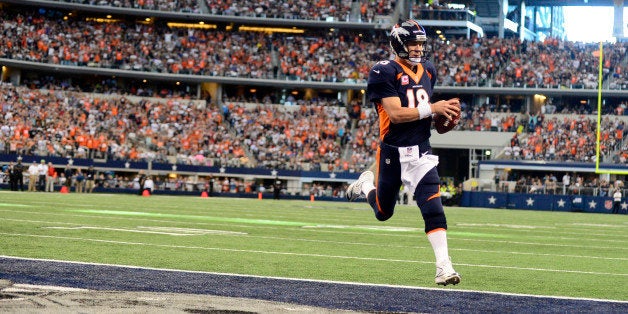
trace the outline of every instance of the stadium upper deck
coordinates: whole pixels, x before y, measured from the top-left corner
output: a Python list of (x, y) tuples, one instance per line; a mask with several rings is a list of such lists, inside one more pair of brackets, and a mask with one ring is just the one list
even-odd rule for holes
[[(375, 62), (389, 57), (384, 31), (361, 32), (349, 30), (303, 29), (301, 34), (264, 33), (234, 31), (227, 25), (207, 25), (205, 29), (191, 23), (177, 26), (162, 20), (138, 21), (128, 17), (101, 19), (86, 12), (19, 10), (9, 7), (3, 14), (2, 40), (4, 44), (0, 57), (15, 61), (20, 60), (60, 65), (116, 69), (122, 70), (220, 77), (237, 77), (259, 79), (276, 79), (307, 82), (357, 83), (364, 85), (370, 66)], [(516, 39), (479, 38), (475, 37), (431, 41), (434, 61), (438, 65), (440, 86), (493, 86), (506, 87), (595, 89), (597, 85), (597, 61), (594, 55), (598, 45), (584, 45), (554, 40), (521, 43)], [(625, 44), (615, 44), (607, 47), (604, 66), (606, 86), (621, 89), (626, 88)]]

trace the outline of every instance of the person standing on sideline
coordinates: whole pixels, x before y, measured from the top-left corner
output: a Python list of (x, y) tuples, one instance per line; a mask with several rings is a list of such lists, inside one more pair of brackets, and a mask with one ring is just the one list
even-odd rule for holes
[(280, 198), (281, 191), (282, 187), (282, 182), (277, 178), (276, 178), (273, 185), (273, 197), (275, 200), (279, 200)]
[(144, 190), (144, 185), (146, 178), (146, 176), (142, 170), (140, 170), (137, 177), (136, 178), (138, 186), (137, 187), (138, 191), (138, 195), (140, 195), (141, 196)]
[(142, 195), (144, 195), (144, 191), (146, 191), (151, 195), (153, 194), (154, 186), (154, 182), (151, 176), (146, 176), (142, 189), (143, 190)]
[(52, 163), (53, 162), (49, 162), (47, 167), (46, 182), (46, 186), (45, 191), (48, 192), (54, 192), (54, 185), (57, 175), (56, 171)]
[(48, 171), (48, 167), (46, 164), (44, 159), (41, 159), (40, 163), (37, 167), (38, 171), (38, 191), (44, 192), (46, 188), (46, 176)]
[(213, 175), (210, 175), (209, 184), (208, 188), (209, 190), (208, 192), (210, 197), (213, 196), (214, 192), (215, 178), (214, 179)]
[(435, 66), (427, 58), (427, 37), (424, 28), (412, 19), (393, 26), (389, 36), (389, 42), (396, 59), (377, 62), (370, 70), (367, 86), (367, 96), (374, 105), (379, 118), (380, 141), (376, 157), (375, 174), (369, 170), (362, 173), (357, 181), (353, 182), (347, 189), (346, 196), (350, 202), (364, 195), (379, 221), (386, 221), (393, 216), (397, 195), (402, 184), (408, 187), (413, 195), (421, 211), (425, 226), (425, 232), (434, 252), (436, 260), (436, 270), (435, 283), (440, 285), (457, 284), (461, 281), (461, 276), (453, 268), (449, 254), (446, 234), (447, 223), (441, 199), (439, 186), (440, 180), (437, 170), (438, 156), (432, 154), (429, 138), (431, 134), (432, 114), (439, 114), (451, 119), (460, 112), (460, 102), (458, 98), (433, 102), (429, 99), (432, 95), (437, 73)]
[(33, 192), (36, 191), (38, 175), (39, 171), (38, 170), (38, 166), (35, 160), (33, 162), (28, 168), (29, 179), (28, 190), (29, 192)]
[(20, 191), (24, 191), (23, 173), (25, 169), (23, 164), (22, 163), (22, 158), (18, 156), (17, 161), (17, 162), (13, 169), (14, 171), (14, 176), (16, 180), (15, 184), (16, 192), (19, 188)]
[(70, 164), (68, 164), (65, 169), (64, 171), (65, 181), (65, 185), (68, 191), (69, 193), (73, 184), (73, 176), (74, 174)]
[(565, 173), (562, 178), (563, 188), (563, 195), (566, 195), (569, 187), (571, 178), (568, 173)]
[(613, 206), (612, 213), (615, 214), (619, 214), (621, 210), (621, 206), (622, 194), (620, 189), (618, 187), (613, 194)]
[(92, 193), (95, 186), (95, 182), (96, 172), (94, 169), (93, 165), (90, 165), (86, 171), (85, 174), (85, 191), (88, 193)]
[(84, 185), (85, 177), (80, 168), (78, 168), (75, 177), (76, 193), (83, 193), (83, 189)]
[(15, 166), (13, 162), (11, 161), (9, 164), (7, 171), (9, 178), (9, 183), (11, 192), (12, 191), (17, 191), (17, 182), (15, 174)]

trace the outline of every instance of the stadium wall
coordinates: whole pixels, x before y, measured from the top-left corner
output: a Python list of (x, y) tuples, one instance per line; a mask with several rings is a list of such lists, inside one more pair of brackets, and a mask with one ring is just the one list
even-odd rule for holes
[[(606, 197), (579, 195), (565, 195), (529, 194), (475, 191), (464, 191), (462, 195), (460, 206), (467, 207), (496, 208), (552, 211), (569, 212), (606, 213), (612, 212), (613, 201), (612, 197)], [(622, 210), (626, 211), (628, 204), (624, 198), (622, 205)]]

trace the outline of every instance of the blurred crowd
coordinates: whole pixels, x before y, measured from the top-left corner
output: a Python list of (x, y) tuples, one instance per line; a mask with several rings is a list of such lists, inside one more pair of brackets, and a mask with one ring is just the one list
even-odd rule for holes
[[(597, 174), (567, 173), (547, 173), (539, 176), (531, 175), (527, 175), (511, 176), (505, 180), (514, 182), (514, 192), (519, 193), (547, 194), (552, 195), (558, 194), (565, 195), (579, 195), (600, 196), (604, 197), (612, 196), (614, 191), (619, 190), (624, 191), (625, 187), (624, 181), (618, 179), (613, 181), (601, 178)], [(501, 185), (502, 191), (506, 191), (505, 185)]]
[[(345, 107), (334, 101), (319, 99), (297, 101), (295, 106), (284, 106), (235, 102), (226, 98), (222, 107), (205, 101), (173, 97), (164, 99), (143, 97), (128, 98), (124, 96), (96, 94), (56, 90), (32, 89), (3, 84), (0, 88), (2, 96), (0, 122), (0, 152), (22, 155), (57, 156), (77, 158), (105, 158), (111, 160), (148, 161), (197, 165), (235, 167), (261, 167), (271, 169), (362, 172), (373, 163), (378, 141), (378, 127), (375, 112), (355, 101)], [(505, 158), (525, 160), (547, 160), (593, 162), (595, 154), (595, 139), (596, 125), (594, 119), (584, 115), (531, 115), (527, 113), (495, 113), (481, 107), (473, 109), (473, 117), (462, 119), (461, 130), (517, 132), (505, 152)], [(617, 116), (604, 116), (601, 125), (601, 150), (606, 162), (626, 163), (625, 123)]]
[[(250, 32), (232, 32), (217, 30), (171, 28), (160, 23), (142, 24), (131, 21), (121, 21), (114, 23), (101, 23), (72, 18), (65, 19), (50, 17), (36, 12), (5, 10), (1, 14), (3, 20), (0, 30), (0, 58), (57, 64), (163, 73), (308, 81), (364, 83), (368, 77), (368, 72), (373, 63), (391, 57), (384, 32), (363, 33), (349, 30), (333, 30), (309, 31), (305, 34), (269, 34)], [(587, 45), (548, 38), (543, 42), (521, 42), (517, 39), (480, 38), (479, 37), (430, 41), (431, 58), (437, 65), (439, 84), (447, 86), (488, 86), (570, 88), (596, 88), (598, 71), (597, 45)], [(614, 88), (626, 88), (626, 74), (628, 67), (623, 61), (626, 56), (626, 43), (607, 44), (604, 54), (604, 81)]]
[[(194, 100), (193, 94), (129, 86), (127, 90), (115, 90), (110, 96), (95, 96), (51, 77), (44, 76), (24, 83), (32, 88), (3, 86), (0, 151), (28, 155), (48, 155), (119, 160), (152, 160), (158, 162), (229, 166), (360, 172), (373, 163), (378, 140), (377, 117), (356, 100), (346, 105), (323, 99), (299, 99), (295, 107), (251, 106), (227, 97), (221, 107), (210, 101)], [(365, 83), (372, 63), (390, 57), (385, 32), (365, 34), (348, 30), (324, 31), (299, 35), (273, 34), (169, 27), (160, 23), (145, 24), (128, 21), (105, 23), (75, 18), (64, 19), (32, 11), (3, 10), (0, 26), (0, 58), (76, 66), (108, 68), (147, 72), (290, 80)], [(504, 39), (471, 37), (430, 42), (432, 59), (437, 66), (439, 85), (596, 88), (597, 84), (597, 46), (549, 39), (542, 42), (521, 42), (515, 38)], [(596, 125), (590, 118), (579, 116), (545, 118), (552, 113), (592, 114), (576, 106), (544, 106), (539, 113), (514, 113), (508, 107), (464, 106), (460, 130), (519, 132), (522, 141), (505, 149), (506, 158), (530, 160), (591, 161), (596, 149), (591, 141)], [(75, 0), (76, 3), (168, 11), (198, 11), (205, 7), (217, 14), (283, 17), (318, 20), (313, 14), (322, 6), (336, 14), (346, 14), (351, 1), (263, 1), (251, 7), (240, 1), (86, 1)], [(602, 152), (609, 162), (626, 163), (623, 121), (607, 116), (602, 123)], [(624, 89), (626, 74), (626, 43), (608, 44), (604, 53), (604, 73), (609, 83)], [(392, 9), (395, 1), (368, 1), (363, 12)], [(105, 93), (121, 87), (104, 81), (92, 90)], [(623, 115), (627, 104), (623, 103), (603, 113)], [(143, 96), (139, 101), (132, 101), (121, 94)], [(418, 10), (428, 12), (434, 8), (427, 6)], [(161, 96), (164, 100), (155, 100), (150, 96)]]
[[(528, 130), (524, 139), (520, 141), (516, 132), (511, 140), (510, 145), (505, 148), (505, 158), (517, 160), (535, 160), (573, 162), (596, 162), (596, 144), (595, 139), (597, 135), (597, 120), (590, 117), (575, 115), (560, 118), (555, 116), (547, 119), (542, 115), (529, 117), (526, 123)], [(624, 121), (619, 119), (615, 116), (604, 116), (601, 121), (600, 144), (600, 161), (615, 164), (627, 164), (628, 152), (628, 145), (624, 140), (626, 132)]]
[(6, 85), (1, 87), (2, 95), (2, 115), (0, 119), (0, 152), (24, 155), (57, 156), (80, 158), (106, 158), (112, 160), (153, 160), (157, 162), (170, 162), (204, 164), (217, 160), (227, 164), (241, 156), (241, 151), (233, 148), (234, 136), (223, 122), (223, 116), (220, 109), (206, 105), (205, 101), (195, 101), (173, 98), (154, 103), (147, 97), (133, 103), (124, 96), (99, 98), (86, 93), (31, 89)]
[(99, 6), (108, 6), (120, 8), (166, 11), (173, 12), (185, 12), (200, 13), (201, 11), (199, 4), (199, 0), (52, 0), (52, 1), (72, 3)]
[[(263, 18), (301, 19), (306, 20), (319, 20), (323, 21), (332, 18), (336, 21), (347, 21), (356, 1), (350, 0), (295, 0), (281, 1), (265, 0), (255, 2), (240, 0), (135, 0), (53, 0), (56, 1), (101, 6), (146, 10), (153, 10), (173, 12), (183, 12)], [(392, 13), (395, 5), (395, 1), (389, 0), (369, 0), (360, 2), (357, 7), (360, 13), (362, 21), (372, 22), (375, 15), (388, 15)]]

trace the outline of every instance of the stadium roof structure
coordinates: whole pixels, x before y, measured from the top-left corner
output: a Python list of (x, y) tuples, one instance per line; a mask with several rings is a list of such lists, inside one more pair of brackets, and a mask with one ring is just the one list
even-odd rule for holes
[[(525, 0), (524, 2), (526, 6), (558, 6), (562, 7), (567, 6), (614, 6), (614, 0)], [(500, 0), (470, 0), (468, 3), (473, 5), (477, 9), (478, 16), (489, 17), (493, 17), (498, 15), (498, 11), (500, 7)], [(518, 5), (522, 0), (513, 0), (508, 2), (509, 5)], [(628, 5), (628, 1), (624, 1), (624, 6)]]
[[(530, 6), (614, 6), (614, 0), (526, 0), (525, 3)], [(624, 7), (628, 3), (624, 0)]]

